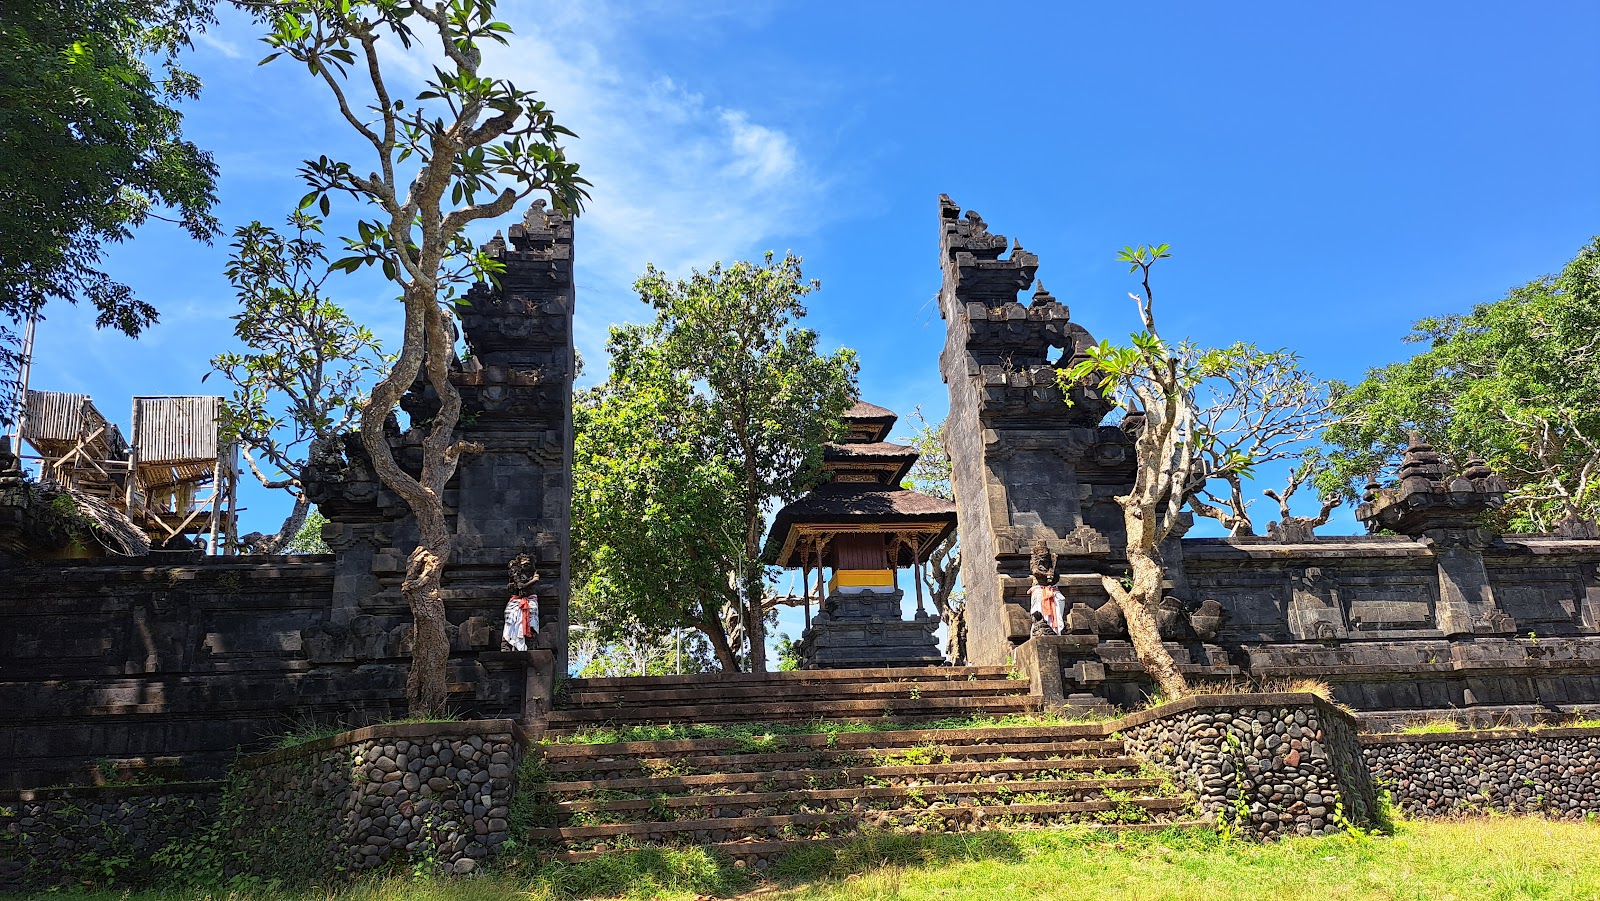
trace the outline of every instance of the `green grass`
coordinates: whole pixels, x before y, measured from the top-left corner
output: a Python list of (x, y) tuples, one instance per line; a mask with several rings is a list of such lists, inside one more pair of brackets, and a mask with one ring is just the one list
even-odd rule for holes
[(1459, 724), (1452, 720), (1444, 719), (1407, 723), (1399, 730), (1399, 734), (1415, 735), (1453, 733), (1460, 730)]
[[(295, 718), (290, 721), (285, 732), (273, 738), (273, 749), (286, 749), (310, 742), (332, 737), (360, 727), (348, 725), (341, 722), (325, 723), (310, 719)], [(461, 722), (463, 718), (456, 716), (448, 716), (439, 718), (417, 717), (403, 717), (384, 720), (372, 725), (384, 726), (425, 723)]]
[(1534, 818), (1489, 817), (1480, 819), (1399, 823), (1394, 835), (1297, 839), (1271, 845), (1228, 842), (1202, 830), (1126, 835), (1049, 830), (932, 836), (883, 835), (835, 847), (815, 846), (781, 860), (759, 879), (705, 852), (649, 850), (570, 865), (533, 865), (518, 871), (453, 880), (372, 879), (338, 891), (289, 892), (266, 890), (73, 895), (83, 901), (543, 901), (589, 898), (659, 898), (668, 901), (749, 896), (768, 901), (859, 901), (1027, 901), (1079, 897), (1108, 901), (1203, 901), (1296, 899), (1406, 901), (1462, 901), (1482, 899), (1545, 899), (1551, 901), (1600, 898), (1600, 823), (1557, 822)]
[(1106, 721), (1114, 716), (1083, 715), (1069, 716), (1047, 713), (994, 716), (980, 715), (940, 719), (922, 723), (909, 724), (878, 720), (861, 722), (819, 721), (801, 723), (681, 724), (589, 728), (552, 741), (562, 744), (603, 744), (621, 742), (732, 738), (741, 741), (741, 749), (753, 751), (778, 749), (783, 735), (865, 733), (919, 729), (949, 730), (978, 728), (1081, 725)]

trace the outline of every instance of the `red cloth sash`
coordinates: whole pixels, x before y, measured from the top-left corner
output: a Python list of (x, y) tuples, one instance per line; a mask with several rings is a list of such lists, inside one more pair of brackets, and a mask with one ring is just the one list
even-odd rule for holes
[(522, 633), (524, 637), (530, 637), (534, 634), (531, 623), (530, 600), (528, 597), (515, 597), (512, 600), (518, 603), (523, 617), (523, 624)]

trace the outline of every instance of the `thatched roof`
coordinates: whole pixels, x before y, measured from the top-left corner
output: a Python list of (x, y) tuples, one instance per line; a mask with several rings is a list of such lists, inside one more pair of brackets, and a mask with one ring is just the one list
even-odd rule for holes
[(898, 418), (894, 412), (882, 407), (862, 401), (858, 401), (842, 415), (845, 425), (853, 432), (864, 432), (872, 441), (881, 442), (888, 436)]
[(881, 442), (851, 442), (824, 445), (824, 461), (830, 470), (849, 469), (852, 462), (878, 470), (887, 470), (884, 479), (886, 483), (898, 484), (907, 474), (920, 454), (913, 448), (903, 445)]
[(92, 495), (71, 487), (48, 483), (36, 488), (38, 500), (53, 507), (57, 498), (69, 497), (79, 517), (83, 518), (81, 524), (106, 551), (114, 555), (136, 557), (148, 555), (150, 548), (150, 537), (129, 519), (126, 514)]
[(891, 531), (895, 526), (932, 525), (938, 537), (942, 537), (956, 526), (956, 507), (952, 502), (906, 489), (866, 483), (828, 483), (782, 508), (776, 515), (763, 551), (763, 559), (781, 566), (791, 567), (800, 565), (792, 556), (791, 531), (800, 524), (877, 525)]

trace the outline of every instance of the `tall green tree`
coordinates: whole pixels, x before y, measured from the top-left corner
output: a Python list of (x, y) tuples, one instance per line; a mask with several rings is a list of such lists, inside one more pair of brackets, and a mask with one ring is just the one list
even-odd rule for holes
[(738, 608), (739, 593), (733, 579), (743, 542), (736, 509), (728, 502), (738, 487), (738, 476), (721, 454), (715, 453), (716, 429), (707, 400), (695, 393), (685, 377), (662, 364), (645, 325), (613, 326), (608, 348), (613, 368), (608, 382), (577, 395), (574, 407), (573, 575), (576, 593), (584, 596), (583, 638), (602, 648), (642, 636), (655, 645), (674, 630), (688, 628), (704, 635), (720, 668), (731, 673), (739, 669), (738, 655), (726, 628), (724, 611)]
[(1353, 498), (1370, 477), (1392, 472), (1411, 432), (1419, 432), (1457, 468), (1479, 453), (1511, 486), (1500, 524), (1515, 530), (1543, 531), (1568, 518), (1600, 519), (1600, 239), (1595, 237), (1559, 271), (1510, 290), (1502, 299), (1475, 306), (1468, 314), (1418, 320), (1407, 340), (1427, 347), (1409, 360), (1371, 370), (1362, 382), (1339, 391), (1336, 404), (1344, 419), (1327, 433), (1330, 468), (1323, 487)]
[[(193, 237), (208, 242), (219, 230), (214, 216), (216, 166), (211, 156), (183, 137), (179, 102), (197, 97), (201, 83), (176, 63), (194, 33), (214, 22), (207, 0), (8, 0), (0, 6), (0, 358), (15, 363), (16, 324), (52, 300), (87, 301), (97, 309), (97, 324), (135, 335), (157, 319), (155, 308), (101, 268), (106, 246), (124, 241), (149, 218), (171, 218)], [(0, 408), (0, 420), (13, 412)]]
[(389, 363), (373, 333), (325, 296), (324, 286), (330, 275), (321, 236), (322, 220), (298, 211), (288, 216), (289, 235), (256, 221), (236, 229), (226, 273), (240, 299), (242, 311), (234, 316), (234, 334), (246, 350), (223, 352), (212, 359), (213, 369), (235, 387), (224, 405), (225, 433), (243, 444), (246, 463), (263, 487), (286, 491), (293, 499), (292, 509), (275, 534), (252, 542), (257, 553), (278, 553), (297, 539), (311, 506), (300, 479), (314, 444), (332, 442), (351, 428), (366, 398), (366, 386), (384, 372)]
[[(322, 157), (307, 161), (301, 172), (310, 188), (300, 208), (318, 205), (325, 216), (335, 196), (354, 199), (370, 213), (346, 240), (351, 255), (331, 264), (347, 273), (372, 264), (396, 285), (404, 315), (401, 344), (392, 368), (374, 387), (360, 417), (360, 437), (378, 478), (407, 504), (418, 525), (419, 543), (408, 559), (401, 590), (414, 618), (413, 660), (407, 683), (408, 704), (414, 716), (444, 716), (449, 648), (441, 583), (454, 544), (442, 497), (462, 454), (475, 451), (456, 434), (462, 398), (448, 376), (456, 337), (451, 309), (465, 283), (493, 276), (500, 265), (465, 237), (467, 227), (503, 216), (532, 194), (545, 194), (561, 210), (576, 212), (587, 195), (576, 164), (567, 159), (560, 142), (571, 134), (533, 93), (482, 71), (483, 46), (505, 41), (510, 27), (496, 19), (493, 0), (239, 0), (270, 23), (268, 61), (287, 55), (325, 85), (341, 116), (364, 146), (364, 163)], [(436, 393), (441, 405), (429, 424), (412, 424), (422, 433), (420, 469), (411, 473), (399, 466), (383, 427), (419, 374)], [(402, 97), (385, 73), (397, 51), (438, 56), (419, 91)]]
[[(668, 567), (685, 566), (682, 582), (699, 586), (697, 594), (667, 599), (685, 608), (684, 618), (706, 632), (725, 668), (738, 648), (718, 648), (717, 629), (706, 622), (708, 604), (725, 604), (735, 612), (733, 625), (721, 628), (729, 645), (742, 642), (752, 671), (766, 671), (766, 622), (776, 600), (766, 589), (766, 569), (759, 556), (771, 505), (795, 499), (812, 485), (820, 471), (823, 443), (837, 436), (840, 416), (853, 400), (857, 367), (853, 350), (819, 353), (816, 333), (797, 324), (805, 315), (804, 298), (819, 286), (803, 278), (800, 259), (790, 254), (777, 261), (769, 252), (761, 263), (739, 262), (674, 281), (650, 265), (634, 287), (656, 312), (653, 323), (612, 332), (613, 381), (602, 392), (629, 397), (650, 391), (646, 400), (621, 401), (636, 418), (630, 430), (657, 458), (614, 462), (590, 459), (591, 468), (643, 466), (656, 478), (639, 484), (640, 496), (625, 506), (622, 523), (649, 529), (633, 511), (672, 512), (671, 527), (698, 538), (693, 543), (668, 538), (640, 550)], [(619, 434), (609, 453), (645, 457)], [(649, 584), (619, 565), (616, 577)], [(590, 539), (611, 547), (605, 533), (594, 532)], [(587, 477), (581, 467), (574, 477), (581, 485)]]

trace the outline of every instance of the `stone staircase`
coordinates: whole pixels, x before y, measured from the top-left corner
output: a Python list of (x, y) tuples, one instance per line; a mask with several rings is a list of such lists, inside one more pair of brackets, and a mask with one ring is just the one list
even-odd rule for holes
[(736, 866), (763, 870), (774, 857), (801, 846), (876, 832), (920, 833), (1032, 827), (1155, 828), (1192, 824), (1191, 808), (1164, 777), (1143, 767), (1099, 726), (1037, 726), (763, 734), (756, 726), (731, 737), (597, 744), (551, 741), (534, 748), (520, 790), (522, 837), (529, 845), (569, 861), (649, 846), (712, 846), (733, 858)]
[(800, 723), (815, 721), (857, 721), (888, 720), (909, 723), (978, 716), (1002, 716), (1037, 711), (1037, 701), (1029, 695), (1029, 682), (1013, 678), (1005, 667), (914, 667), (801, 671), (781, 673), (573, 679), (566, 682), (545, 725), (551, 735), (561, 736), (596, 727), (681, 724)]

